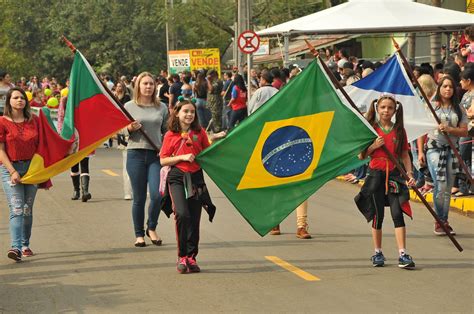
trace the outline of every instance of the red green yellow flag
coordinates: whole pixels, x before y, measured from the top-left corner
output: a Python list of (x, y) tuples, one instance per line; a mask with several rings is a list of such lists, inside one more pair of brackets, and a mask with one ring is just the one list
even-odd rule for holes
[(70, 168), (92, 152), (108, 138), (131, 122), (122, 111), (119, 106), (107, 92), (100, 82), (90, 65), (80, 52), (76, 51), (70, 77), (70, 85), (62, 130), (59, 135), (49, 115), (49, 110), (45, 108), (40, 112), (39, 127), (39, 145), (26, 174), (22, 179), (22, 183), (33, 184), (44, 182), (50, 178)]

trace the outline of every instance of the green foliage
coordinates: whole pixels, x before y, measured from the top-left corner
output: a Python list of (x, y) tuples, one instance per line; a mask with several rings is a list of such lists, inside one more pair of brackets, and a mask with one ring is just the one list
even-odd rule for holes
[[(123, 74), (134, 75), (144, 70), (156, 73), (166, 66), (166, 38), (165, 27), (167, 20), (176, 34), (177, 49), (204, 48), (219, 48), (222, 54), (232, 40), (232, 28), (237, 15), (237, 0), (188, 0), (183, 3), (179, 0), (174, 0), (174, 8), (165, 8), (165, 0), (86, 0), (53, 1), (49, 0), (3, 0), (0, 15), (0, 68), (5, 69), (17, 80), (20, 76), (51, 75), (63, 80), (68, 77), (73, 56), (60, 37), (64, 35), (84, 54), (98, 72), (104, 71), (116, 76)], [(252, 11), (252, 25), (269, 26), (311, 13), (323, 8), (325, 1), (311, 0), (253, 0)]]

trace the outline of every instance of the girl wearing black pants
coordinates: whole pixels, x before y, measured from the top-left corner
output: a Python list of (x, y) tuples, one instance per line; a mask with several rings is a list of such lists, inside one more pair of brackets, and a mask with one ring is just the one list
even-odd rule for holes
[(182, 274), (189, 272), (199, 272), (200, 269), (195, 259), (198, 253), (199, 231), (203, 195), (206, 191), (202, 170), (194, 157), (210, 145), (206, 132), (200, 125), (196, 115), (196, 108), (195, 104), (180, 97), (177, 103), (171, 112), (168, 124), (168, 131), (165, 135), (160, 153), (160, 161), (162, 166), (171, 166), (167, 179), (167, 188), (171, 198), (173, 211), (175, 215), (178, 251), (177, 271)]

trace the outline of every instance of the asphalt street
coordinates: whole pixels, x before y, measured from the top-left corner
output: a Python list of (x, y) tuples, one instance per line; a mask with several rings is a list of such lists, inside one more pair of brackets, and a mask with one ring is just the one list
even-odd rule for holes
[(390, 216), (387, 212), (384, 228), (384, 253), (387, 259), (385, 268), (373, 268), (369, 259), (373, 253), (370, 227), (356, 208), (353, 199), (360, 187), (335, 180), (328, 183), (309, 199), (309, 226), (314, 239), (304, 240), (295, 238), (296, 214), (292, 214), (281, 224), (283, 235), (259, 237), (214, 184), (208, 179), (208, 185), (218, 212), (212, 224), (204, 214), (201, 224), (201, 244), (198, 259), (202, 273), (181, 275), (176, 272), (176, 245), (173, 219), (161, 214), (157, 231), (163, 240), (163, 247), (152, 246), (148, 238), (146, 248), (136, 248), (131, 217), (131, 202), (123, 199), (121, 151), (114, 149), (99, 149), (91, 161), (91, 184), (92, 200), (86, 203), (70, 200), (72, 185), (68, 172), (53, 179), (54, 187), (48, 191), (39, 191), (35, 205), (31, 249), (37, 254), (17, 264), (5, 256), (10, 246), (7, 204), (2, 190), (0, 197), (0, 312), (90, 313), (199, 312), (402, 313), (474, 313), (474, 220), (456, 212), (451, 213), (450, 222), (458, 234), (457, 239), (464, 249), (460, 254), (447, 238), (433, 235), (433, 219), (421, 204), (413, 202), (414, 220), (407, 219), (408, 237), (407, 249), (417, 263), (414, 271), (398, 269), (398, 255)]

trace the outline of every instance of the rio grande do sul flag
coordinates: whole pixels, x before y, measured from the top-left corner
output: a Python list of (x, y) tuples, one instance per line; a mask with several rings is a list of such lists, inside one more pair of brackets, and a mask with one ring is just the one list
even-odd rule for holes
[(59, 135), (51, 120), (47, 109), (40, 111), (39, 136), (39, 145), (26, 174), (22, 179), (22, 183), (33, 184), (44, 182), (50, 178), (66, 170), (87, 156), (106, 140), (130, 122), (120, 108), (103, 87), (90, 65), (80, 52), (76, 50), (70, 77), (70, 84), (62, 131)]
[(197, 156), (197, 160), (206, 172), (254, 229), (258, 233), (262, 236), (288, 216), (292, 211), (328, 181), (360, 165), (357, 155), (378, 136), (364, 118), (342, 102), (318, 61), (314, 60), (302, 73), (292, 80), (279, 92), (236, 128), (223, 140), (210, 147)]

